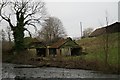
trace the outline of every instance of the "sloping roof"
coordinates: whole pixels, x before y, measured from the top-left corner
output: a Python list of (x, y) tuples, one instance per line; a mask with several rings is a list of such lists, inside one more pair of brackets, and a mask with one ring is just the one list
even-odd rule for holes
[(72, 43), (73, 41), (74, 45), (70, 44), (72, 45), (66, 45), (69, 47), (79, 47), (79, 45), (74, 41), (70, 38), (66, 38), (68, 39), (61, 39), (51, 45), (50, 48), (59, 48), (66, 44), (66, 43), (71, 41)]
[(39, 40), (35, 38), (29, 37), (25, 37), (24, 39), (24, 43), (27, 45), (31, 43), (32, 42), (39, 42)]
[[(80, 47), (77, 43), (70, 38), (65, 39), (61, 38), (60, 39), (48, 46), (50, 47), (48, 48), (54, 48), (67, 47)], [(28, 38), (30, 37), (26, 38), (25, 42), (28, 44), (26, 44), (26, 48), (46, 48), (48, 45), (48, 44), (45, 43), (47, 42), (39, 41), (38, 39), (34, 38)], [(27, 42), (27, 41), (28, 41), (29, 42)]]
[(101, 35), (105, 33), (105, 31), (106, 33), (105, 28), (99, 28), (97, 29), (90, 34), (89, 37), (93, 37)]
[(120, 22), (116, 22), (112, 24), (105, 27), (99, 28), (92, 32), (89, 36), (90, 37), (94, 37), (99, 36), (103, 34), (105, 34), (107, 33), (105, 32), (110, 33), (120, 32)]
[(46, 48), (46, 44), (42, 42), (32, 42), (29, 44), (29, 48)]
[(51, 45), (50, 48), (57, 48), (64, 44), (67, 40), (63, 39), (61, 39)]
[(25, 37), (24, 39), (25, 47), (28, 48), (45, 48), (46, 46), (47, 45), (43, 42), (35, 38), (29, 37)]

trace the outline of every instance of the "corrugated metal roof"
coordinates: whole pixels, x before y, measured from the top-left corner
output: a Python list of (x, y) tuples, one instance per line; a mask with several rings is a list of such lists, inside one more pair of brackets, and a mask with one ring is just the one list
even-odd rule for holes
[(89, 35), (91, 36), (89, 37), (93, 37), (98, 36), (104, 34), (106, 32), (105, 29), (106, 28), (99, 28), (97, 29)]
[(120, 32), (120, 22), (116, 22), (112, 24), (105, 27), (99, 28), (92, 32), (89, 36), (90, 37), (94, 37), (99, 36), (103, 34), (105, 34), (107, 33), (105, 32), (110, 33)]

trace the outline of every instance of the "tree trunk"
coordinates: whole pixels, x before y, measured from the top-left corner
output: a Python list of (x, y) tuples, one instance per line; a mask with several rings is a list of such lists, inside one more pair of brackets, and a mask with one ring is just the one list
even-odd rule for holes
[(25, 50), (24, 43), (24, 28), (22, 27), (16, 27), (13, 32), (14, 40), (15, 46), (15, 50), (18, 54), (19, 53), (24, 50)]

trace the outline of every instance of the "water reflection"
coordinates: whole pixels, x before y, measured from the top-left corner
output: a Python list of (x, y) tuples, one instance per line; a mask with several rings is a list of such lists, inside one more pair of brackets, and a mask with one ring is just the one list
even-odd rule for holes
[(111, 74), (103, 74), (93, 71), (87, 70), (71, 69), (58, 68), (50, 67), (34, 68), (14, 68), (14, 67), (19, 65), (14, 64), (5, 64), (5, 62), (2, 66), (2, 78), (15, 78), (16, 76), (30, 78), (39, 78), (37, 77), (42, 78), (116, 78), (120, 77), (120, 76)]

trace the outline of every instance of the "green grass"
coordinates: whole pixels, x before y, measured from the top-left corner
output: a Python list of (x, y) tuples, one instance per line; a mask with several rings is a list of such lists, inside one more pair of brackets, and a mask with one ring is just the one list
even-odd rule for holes
[[(104, 41), (106, 37), (105, 36), (107, 35), (102, 35), (102, 36), (90, 38), (85, 38), (78, 41), (76, 42), (83, 47), (83, 51), (84, 51), (89, 54), (85, 55), (85, 59), (88, 60), (97, 60), (103, 62), (105, 61), (105, 52), (104, 48), (105, 44), (105, 41)], [(120, 35), (120, 33), (112, 33), (114, 34), (110, 34), (108, 35), (109, 39), (108, 37), (108, 44), (109, 46), (108, 51), (108, 63), (113, 65), (118, 64), (118, 49), (119, 51), (118, 42), (118, 35)]]

